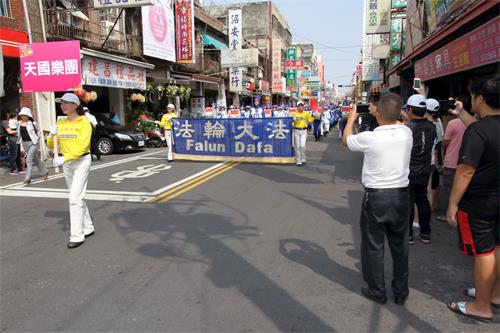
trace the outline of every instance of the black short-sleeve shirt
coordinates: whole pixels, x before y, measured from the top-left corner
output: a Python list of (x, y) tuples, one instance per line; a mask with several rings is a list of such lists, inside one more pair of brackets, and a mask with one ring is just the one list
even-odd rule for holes
[(475, 173), (459, 205), (461, 209), (467, 212), (473, 212), (485, 216), (493, 216), (498, 215), (499, 209), (499, 193), (500, 183), (499, 179), (500, 169), (499, 161), (500, 147), (500, 115), (487, 116), (470, 125), (465, 131), (460, 151), (458, 164), (464, 164), (469, 165), (475, 168)]

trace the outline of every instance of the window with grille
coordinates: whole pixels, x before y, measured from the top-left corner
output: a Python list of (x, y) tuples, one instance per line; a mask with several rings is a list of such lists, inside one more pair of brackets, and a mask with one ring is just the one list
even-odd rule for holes
[(12, 16), (11, 11), (10, 0), (0, 0), (0, 16), (5, 16), (10, 17)]

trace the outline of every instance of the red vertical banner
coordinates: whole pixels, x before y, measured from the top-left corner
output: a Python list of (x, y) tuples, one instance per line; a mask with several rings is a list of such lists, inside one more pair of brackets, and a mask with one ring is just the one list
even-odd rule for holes
[(195, 47), (194, 24), (194, 9), (193, 0), (176, 0), (176, 32), (177, 54), (177, 62), (182, 63), (195, 63)]

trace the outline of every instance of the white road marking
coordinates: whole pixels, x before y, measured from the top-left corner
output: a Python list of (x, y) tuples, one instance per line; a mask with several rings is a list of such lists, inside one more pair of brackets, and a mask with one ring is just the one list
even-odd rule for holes
[(140, 166), (135, 169), (137, 170), (126, 170), (120, 171), (111, 175), (109, 181), (117, 183), (120, 183), (126, 179), (130, 179), (145, 178), (159, 173), (163, 171), (171, 169), (171, 167), (164, 164), (158, 165), (150, 165)]
[[(207, 173), (227, 163), (228, 162), (221, 162), (192, 175), (152, 192), (115, 191), (97, 190), (86, 190), (86, 200), (122, 202), (132, 202), (143, 203), (148, 201), (155, 197), (159, 194), (181, 185)], [(54, 188), (31, 187), (23, 186), (23, 183), (18, 183), (0, 187), (0, 196), (17, 197), (47, 198), (54, 199), (68, 199), (68, 189)], [(140, 156), (137, 157), (124, 159), (106, 164), (98, 165), (90, 169), (100, 169), (112, 165), (116, 165), (140, 159)], [(50, 179), (62, 178), (65, 175), (53, 175)], [(157, 154), (161, 152), (146, 154), (141, 156)], [(44, 182), (42, 181), (32, 182), (32, 184)]]

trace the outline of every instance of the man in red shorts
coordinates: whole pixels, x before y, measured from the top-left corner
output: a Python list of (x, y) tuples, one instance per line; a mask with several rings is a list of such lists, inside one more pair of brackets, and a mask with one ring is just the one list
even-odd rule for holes
[[(474, 281), (475, 291), (474, 295), (468, 294), (475, 297), (474, 302), (453, 302), (448, 304), (449, 309), (462, 315), (484, 322), (491, 322), (493, 315), (491, 306), (500, 304), (500, 255), (499, 196), (500, 180), (499, 182), (500, 120), (500, 75), (483, 78), (471, 86), (472, 106), (472, 111), (479, 114), (481, 118), (469, 125), (465, 132), (460, 150), (458, 164), (449, 201), (447, 220), (451, 225), (456, 226), (458, 221), (460, 248), (463, 253), (474, 257)], [(458, 113), (463, 112), (463, 106), (458, 101), (455, 108)]]

